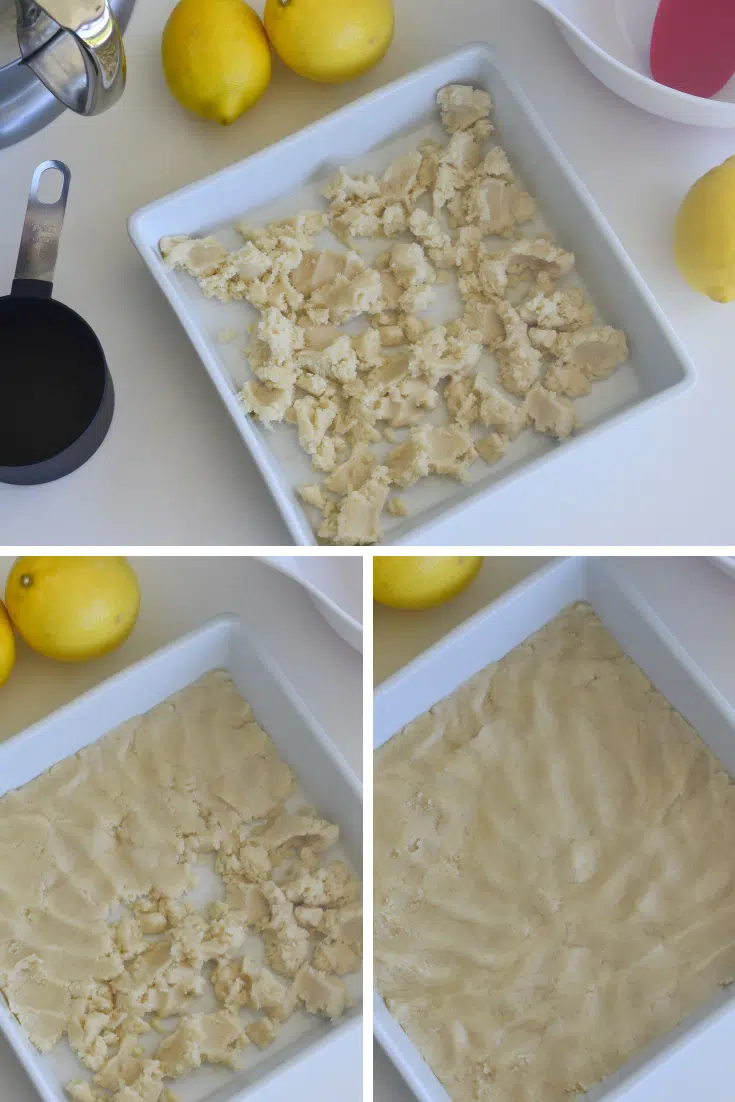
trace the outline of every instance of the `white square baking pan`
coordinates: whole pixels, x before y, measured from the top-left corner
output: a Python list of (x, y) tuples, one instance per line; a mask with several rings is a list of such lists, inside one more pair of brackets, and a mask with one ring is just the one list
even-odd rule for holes
[[(593, 200), (515, 81), (501, 70), (487, 46), (476, 43), (384, 87), (265, 150), (142, 208), (129, 219), (130, 235), (152, 275), (175, 310), (276, 501), (297, 544), (315, 544), (316, 536), (293, 487), (315, 479), (293, 431), (282, 425), (269, 432), (246, 416), (235, 397), (249, 373), (243, 351), (246, 324), (256, 319), (255, 310), (242, 303), (223, 304), (204, 297), (192, 278), (166, 268), (157, 246), (164, 235), (214, 233), (231, 249), (242, 243), (231, 224), (243, 218), (257, 225), (307, 209), (323, 209), (322, 185), (342, 165), (357, 165), (363, 171), (383, 171), (397, 155), (411, 151), (422, 137), (447, 138), (437, 118), (435, 95), (446, 83), (470, 83), (490, 90), (494, 101), (495, 140), (505, 147), (526, 188), (537, 198), (544, 220), (560, 244), (576, 253), (578, 277), (606, 323), (625, 329), (631, 348), (631, 361), (576, 404), (586, 429), (562, 446), (539, 433), (523, 432), (496, 466), (474, 463), (468, 485), (435, 476), (420, 481), (406, 496), (411, 515), (405, 519), (384, 517), (385, 543), (410, 544), (422, 542), (423, 529), (438, 516), (460, 512), (471, 496), (492, 494), (493, 489), (519, 476), (539, 477), (561, 447), (579, 452), (592, 433), (610, 427), (694, 383), (694, 369), (662, 311)], [(231, 327), (244, 337), (225, 346), (217, 341), (217, 334)], [(363, 251), (372, 244), (359, 240)]]
[[(361, 870), (362, 838), (361, 785), (309, 712), (272, 658), (234, 617), (221, 617), (151, 655), (0, 746), (0, 795), (17, 788), (132, 717), (146, 711), (213, 669), (227, 670), (281, 754), (295, 772), (299, 788), (326, 818), (340, 826), (340, 846), (356, 872)], [(315, 1050), (334, 1045), (346, 1030), (361, 1031), (360, 978), (350, 991), (355, 1003), (345, 1017), (331, 1024), (300, 1012), (286, 1023), (274, 1043), (262, 1052), (252, 1045), (242, 1053), (240, 1071), (205, 1066), (175, 1084), (175, 1092), (182, 1102), (231, 1102), (249, 1095), (249, 1090), (296, 1061), (307, 1061)], [(0, 1027), (45, 1102), (68, 1102), (62, 1085), (85, 1074), (65, 1040), (43, 1056), (34, 1047), (0, 995)]]
[[(374, 744), (376, 748), (487, 665), (498, 660), (555, 617), (572, 602), (588, 601), (626, 653), (641, 667), (661, 693), (693, 725), (731, 775), (735, 775), (735, 711), (687, 655), (686, 640), (675, 639), (646, 601), (645, 596), (608, 560), (577, 558), (557, 561), (539, 571), (468, 620), (386, 682), (376, 692), (374, 702)], [(731, 1048), (735, 1043), (735, 990), (726, 988), (711, 1002), (587, 1094), (579, 1096), (579, 1102), (620, 1102), (629, 1097), (652, 1098), (652, 1078), (667, 1059), (687, 1045), (691, 1060), (697, 1059), (697, 1046), (715, 1023), (725, 1027)], [(374, 996), (374, 1026), (376, 1037), (421, 1102), (449, 1102), (449, 1096), (376, 992)], [(707, 1068), (703, 1063), (701, 1085), (707, 1081)]]

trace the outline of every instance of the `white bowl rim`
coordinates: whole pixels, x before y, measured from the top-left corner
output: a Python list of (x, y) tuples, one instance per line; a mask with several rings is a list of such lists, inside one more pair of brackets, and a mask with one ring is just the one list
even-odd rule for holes
[(602, 59), (609, 63), (622, 74), (628, 75), (642, 87), (658, 91), (683, 105), (693, 106), (699, 104), (705, 104), (719, 115), (731, 117), (735, 112), (735, 103), (727, 101), (695, 96), (664, 85), (628, 66), (607, 52), (579, 28), (564, 14), (546, 5), (543, 0), (535, 0), (539, 5)]

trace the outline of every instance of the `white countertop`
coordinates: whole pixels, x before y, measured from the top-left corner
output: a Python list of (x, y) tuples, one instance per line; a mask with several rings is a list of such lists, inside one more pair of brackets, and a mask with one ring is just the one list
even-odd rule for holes
[[(282, 669), (355, 772), (362, 774), (362, 665), (360, 657), (332, 631), (297, 584), (256, 560), (226, 558), (135, 558), (131, 560), (140, 580), (142, 595), (141, 615), (132, 636), (118, 651), (95, 662), (77, 665), (54, 664), (20, 645), (17, 664), (9, 681), (0, 690), (0, 740), (7, 738), (152, 651), (219, 614), (229, 612), (239, 614), (275, 656)], [(352, 1029), (326, 1054), (317, 1054), (310, 1062), (251, 1092), (247, 1102), (280, 1102), (286, 1097), (297, 1096), (305, 1102), (323, 1102), (323, 1098), (359, 1099), (362, 1088), (362, 1037), (359, 1029)], [(38, 1096), (4, 1040), (0, 1037), (0, 1102), (38, 1102)], [(11, 560), (0, 558), (0, 594)]]
[(111, 112), (89, 120), (67, 114), (22, 144), (0, 152), (3, 216), (0, 222), (0, 286), (10, 288), (31, 171), (42, 160), (53, 156), (69, 163), (73, 178), (56, 279), (57, 296), (84, 314), (101, 337), (115, 382), (118, 403), (111, 432), (101, 451), (80, 471), (58, 483), (39, 488), (0, 487), (0, 533), (5, 544), (276, 545), (291, 542), (284, 524), (184, 333), (127, 239), (126, 217), (140, 205), (237, 160), (381, 84), (472, 39), (487, 39), (518, 77), (651, 286), (696, 363), (700, 375), (694, 391), (588, 445), (583, 464), (561, 458), (551, 471), (536, 473), (494, 496), (491, 510), (479, 502), (458, 521), (434, 524), (426, 543), (478, 545), (721, 545), (734, 541), (731, 503), (735, 496), (735, 464), (729, 456), (735, 383), (730, 353), (735, 306), (718, 306), (688, 291), (673, 267), (670, 242), (673, 216), (684, 193), (699, 175), (732, 153), (732, 132), (689, 128), (649, 116), (615, 97), (585, 71), (561, 39), (549, 15), (523, 0), (396, 0), (398, 34), (388, 56), (374, 71), (347, 86), (329, 87), (305, 82), (276, 65), (272, 86), (258, 107), (225, 130), (184, 113), (166, 92), (159, 62), (159, 37), (173, 0), (139, 0), (126, 36), (130, 76), (124, 98)]
[[(639, 586), (662, 621), (677, 636), (698, 666), (704, 671), (723, 695), (735, 706), (735, 581), (705, 559), (669, 558), (633, 558), (617, 561), (625, 573)], [(732, 1102), (735, 1077), (735, 1039), (731, 1020), (713, 1023), (705, 1033), (693, 1037), (639, 1083), (619, 1097), (622, 1102), (654, 1102), (693, 1102), (706, 1098), (708, 1102)], [(489, 600), (532, 571), (533, 560), (488, 559), (476, 585), (463, 594), (460, 616), (450, 604), (445, 606), (446, 620), (441, 632), (440, 609), (433, 611), (429, 625), (422, 624), (421, 615), (406, 615), (396, 650), (404, 663), (487, 604)], [(374, 1102), (414, 1102), (414, 1097), (378, 1045), (374, 1045)], [(392, 661), (382, 671), (384, 676), (396, 667)], [(376, 630), (376, 649), (381, 632), (385, 632), (385, 624)]]
[(445, 605), (416, 612), (389, 608), (375, 603), (373, 614), (373, 683), (377, 685), (392, 675), (480, 609), (548, 562), (548, 558), (503, 557), (487, 557), (476, 579), (466, 591)]

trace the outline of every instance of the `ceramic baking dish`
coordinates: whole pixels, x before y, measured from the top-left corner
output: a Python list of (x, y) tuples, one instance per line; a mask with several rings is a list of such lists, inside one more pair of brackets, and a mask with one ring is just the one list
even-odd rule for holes
[[(627, 654), (639, 664), (657, 688), (698, 731), (727, 770), (735, 777), (735, 711), (687, 655), (686, 640), (675, 639), (638, 589), (606, 560), (577, 558), (558, 561), (540, 570), (464, 623), (382, 685), (374, 698), (374, 744), (376, 748), (484, 667), (507, 654), (573, 602), (587, 600)], [(735, 1044), (735, 990), (723, 989), (714, 1000), (626, 1065), (620, 1071), (587, 1094), (579, 1096), (578, 1102), (616, 1102), (653, 1097), (650, 1078), (667, 1059), (688, 1044), (691, 1060), (696, 1060), (696, 1046), (707, 1030), (726, 1017), (730, 1042)], [(376, 992), (374, 996), (374, 1025), (376, 1037), (421, 1102), (449, 1102), (449, 1096)], [(646, 1077), (646, 1087), (639, 1094), (635, 1091)]]
[[(237, 428), (266, 481), (297, 544), (313, 544), (316, 536), (293, 486), (315, 480), (310, 466), (299, 447), (295, 433), (280, 426), (269, 432), (248, 418), (239, 406), (236, 393), (249, 374), (242, 350), (244, 340), (222, 345), (216, 335), (230, 326), (241, 333), (257, 314), (242, 303), (224, 304), (205, 298), (191, 278), (167, 269), (157, 247), (163, 235), (216, 233), (232, 249), (242, 243), (231, 226), (245, 215), (255, 225), (307, 209), (324, 209), (321, 186), (342, 165), (356, 165), (363, 171), (382, 171), (398, 155), (414, 149), (423, 136), (447, 140), (436, 116), (436, 90), (451, 82), (469, 83), (488, 89), (493, 97), (496, 138), (506, 149), (522, 181), (537, 198), (544, 220), (561, 244), (576, 253), (579, 278), (606, 323), (625, 329), (632, 349), (631, 361), (576, 404), (586, 429), (561, 447), (579, 452), (589, 438), (692, 384), (695, 370), (658, 305), (593, 200), (515, 81), (503, 72), (486, 46), (470, 45), (359, 100), (273, 146), (139, 210), (128, 220), (132, 240), (187, 332)], [(438, 477), (421, 480), (407, 495), (408, 519), (384, 517), (385, 543), (422, 543), (424, 528), (440, 515), (456, 514), (477, 494), (485, 495), (518, 476), (542, 477), (545, 465), (552, 462), (561, 445), (540, 434), (524, 432), (497, 465), (473, 464), (469, 485)], [(360, 240), (363, 251), (371, 244)]]
[[(212, 669), (227, 669), (259, 721), (269, 733), (282, 757), (293, 767), (300, 788), (323, 815), (340, 826), (342, 849), (356, 871), (361, 869), (362, 837), (361, 785), (311, 716), (273, 659), (234, 617), (221, 617), (151, 655), (0, 746), (0, 795), (22, 785), (65, 758), (93, 742), (129, 718), (146, 711)], [(359, 978), (352, 991), (356, 1003), (344, 1018), (332, 1024), (299, 1013), (297, 1020), (288, 1020), (275, 1042), (262, 1052), (251, 1045), (243, 1052), (241, 1072), (206, 1066), (172, 1085), (180, 1102), (226, 1102), (248, 1096), (252, 1088), (296, 1061), (307, 1061), (315, 1050), (334, 1045), (346, 1030), (360, 1031)], [(0, 995), (0, 1027), (45, 1102), (68, 1102), (61, 1086), (70, 1080), (81, 1077), (81, 1066), (65, 1041), (43, 1056), (33, 1046)]]

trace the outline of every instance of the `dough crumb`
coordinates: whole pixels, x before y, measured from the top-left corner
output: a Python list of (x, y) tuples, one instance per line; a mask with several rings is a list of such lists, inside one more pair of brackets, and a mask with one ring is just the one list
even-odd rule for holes
[(491, 98), (487, 92), (467, 85), (448, 85), (437, 92), (437, 100), (440, 109), (442, 121), (446, 129), (450, 132), (467, 129), (480, 120), (488, 117), (491, 109)]
[(319, 1014), (333, 1020), (343, 1014), (347, 1005), (347, 989), (342, 981), (317, 970), (305, 963), (300, 969), (294, 981), (294, 992), (310, 1013)]
[(493, 464), (499, 461), (504, 455), (507, 449), (508, 439), (499, 433), (495, 432), (478, 439), (475, 443), (476, 450), (481, 458), (488, 464)]
[(568, 437), (579, 424), (573, 404), (566, 398), (556, 395), (537, 384), (529, 391), (525, 405), (526, 413), (534, 427), (537, 431), (549, 434), (561, 439)]
[(164, 1076), (178, 1078), (199, 1067), (203, 1062), (224, 1065), (234, 1070), (238, 1068), (237, 1054), (250, 1042), (242, 1026), (238, 1014), (227, 1011), (220, 1011), (210, 1014), (202, 1014), (183, 1017), (174, 1031), (161, 1043), (155, 1055)]
[(257, 1020), (246, 1027), (246, 1032), (251, 1042), (255, 1043), (260, 1049), (265, 1048), (274, 1041), (278, 1033), (279, 1028), (277, 1024), (266, 1016)]
[(389, 500), (387, 507), (387, 511), (392, 515), (398, 517), (405, 517), (409, 515), (409, 509), (405, 501), (399, 496), (393, 495)]

